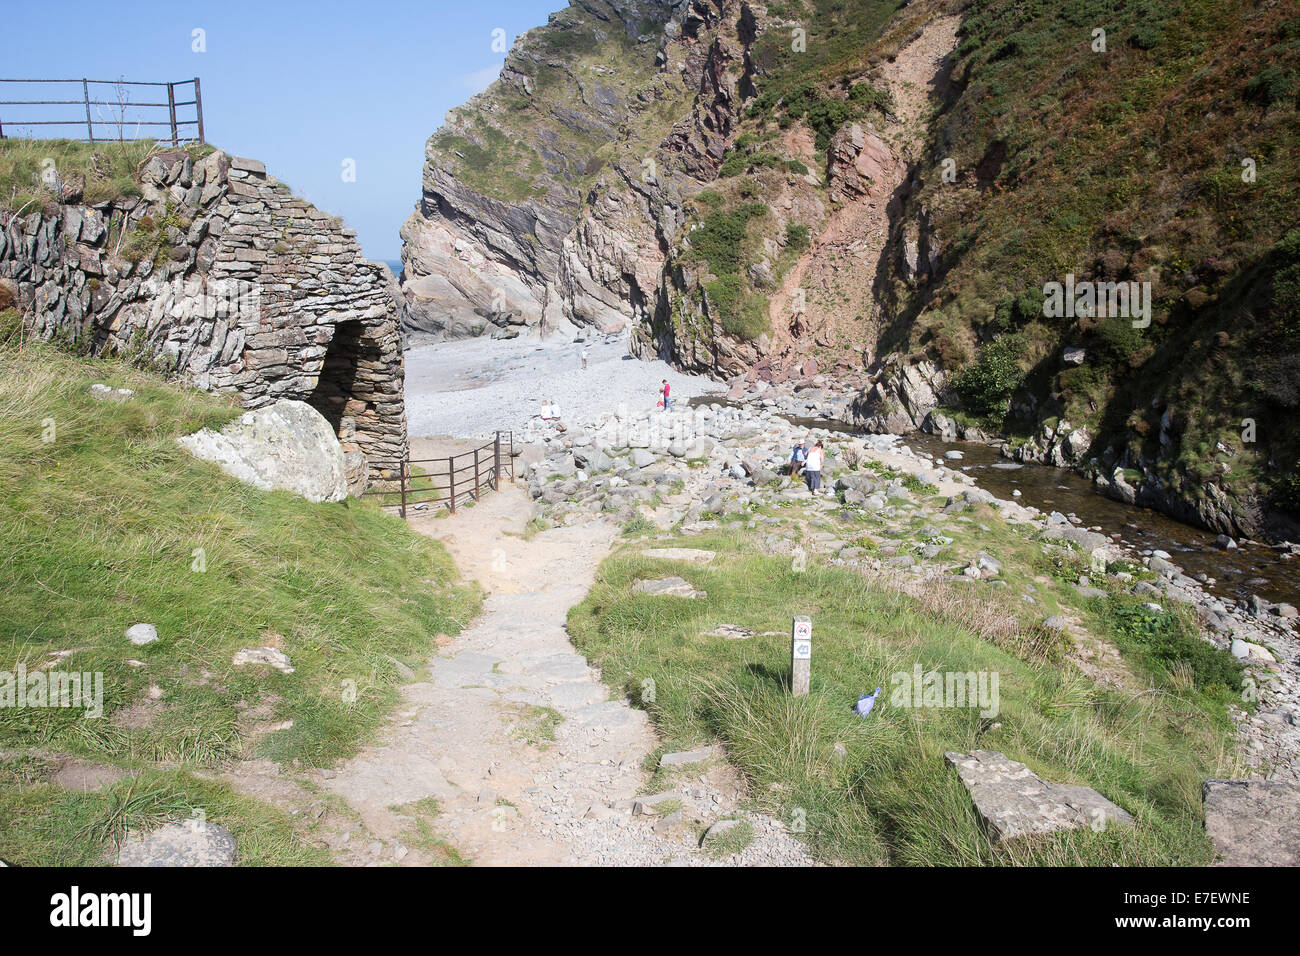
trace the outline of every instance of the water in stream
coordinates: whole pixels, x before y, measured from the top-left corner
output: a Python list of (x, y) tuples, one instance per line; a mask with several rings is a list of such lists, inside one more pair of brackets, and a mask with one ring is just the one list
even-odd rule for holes
[[(1300, 605), (1300, 559), (1288, 558), (1271, 547), (1241, 543), (1237, 549), (1222, 551), (1213, 545), (1217, 534), (1190, 526), (1149, 509), (1128, 505), (1100, 494), (1089, 480), (1073, 472), (1044, 465), (1015, 463), (1001, 457), (996, 448), (979, 443), (960, 441), (949, 442), (920, 432), (904, 436), (903, 440), (914, 452), (943, 460), (944, 452), (956, 450), (963, 454), (962, 461), (943, 461), (947, 467), (960, 469), (975, 479), (979, 486), (1001, 499), (1013, 499), (1025, 506), (1077, 516), (1085, 527), (1097, 527), (1106, 535), (1120, 534), (1124, 542), (1139, 550), (1164, 550), (1190, 577), (1202, 574), (1215, 581), (1207, 589), (1226, 599), (1245, 598), (1254, 593), (1269, 601)], [(797, 426), (861, 435), (861, 429), (836, 421), (782, 416)], [(716, 403), (718, 398), (707, 396), (692, 400), (691, 405)]]

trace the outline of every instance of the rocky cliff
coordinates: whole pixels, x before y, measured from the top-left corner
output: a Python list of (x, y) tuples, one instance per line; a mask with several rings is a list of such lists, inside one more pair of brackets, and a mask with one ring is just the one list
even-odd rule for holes
[[(496, 85), (453, 113), (428, 143), (422, 202), (404, 228), (403, 320), (415, 334), (512, 336), (529, 327), (629, 329), (633, 351), (732, 381), (738, 393), (763, 383), (856, 390), (845, 417), (874, 431), (927, 427), (1006, 440), (1009, 455), (1079, 468), (1121, 498), (1128, 484), (1138, 499), (1223, 532), (1294, 535), (1300, 504), (1300, 431), (1294, 424), (1300, 304), (1300, 204), (1300, 167), (1279, 145), (1298, 134), (1300, 19), (1289, 4), (1153, 0), (1118, 11), (1092, 0), (1029, 8), (1012, 0), (788, 2), (583, 0), (518, 40)], [(1101, 287), (1103, 296), (1052, 308), (1046, 290), (1078, 282)], [(1247, 56), (1230, 63), (1197, 37), (1224, 30)]]

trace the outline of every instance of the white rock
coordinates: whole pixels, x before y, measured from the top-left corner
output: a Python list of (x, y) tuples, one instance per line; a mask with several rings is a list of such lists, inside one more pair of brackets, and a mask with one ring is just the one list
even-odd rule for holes
[(232, 662), (233, 666), (256, 665), (267, 665), (285, 674), (290, 674), (294, 672), (290, 659), (286, 654), (274, 648), (265, 647), (253, 649), (244, 649), (237, 652), (234, 656)]
[(126, 634), (127, 639), (133, 644), (138, 645), (146, 645), (158, 640), (158, 635), (156, 627), (151, 624), (142, 623), (136, 624), (127, 629)]
[(314, 502), (345, 500), (348, 493), (343, 451), (328, 422), (316, 409), (301, 401), (283, 400), (267, 407), (248, 412), (219, 432), (208, 429), (177, 439), (179, 443), (198, 458), (217, 463), (227, 474), (262, 490), (282, 489), (296, 493)]

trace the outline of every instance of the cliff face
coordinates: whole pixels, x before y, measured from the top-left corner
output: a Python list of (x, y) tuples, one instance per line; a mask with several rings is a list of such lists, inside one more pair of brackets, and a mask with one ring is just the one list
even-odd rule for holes
[(404, 368), (392, 275), (383, 265), (364, 260), (353, 232), (267, 175), (263, 163), (212, 152), (202, 157), (176, 150), (154, 154), (138, 172), (140, 194), (87, 205), (70, 196), (24, 214), (0, 210), (0, 290), (15, 301), (27, 327), (43, 338), (61, 340), (85, 354), (119, 354), (149, 364), (207, 390), (235, 392), (249, 409), (286, 398), (310, 402), (332, 424), (344, 447), (351, 483), (390, 476), (407, 452), (403, 388)]
[[(820, 375), (857, 390), (850, 417), (867, 428), (1003, 437), (1014, 457), (1078, 468), (1113, 493), (1229, 533), (1293, 535), (1296, 525), (1264, 514), (1300, 513), (1300, 429), (1296, 425), (1300, 329), (1300, 163), (1279, 145), (1300, 136), (1300, 20), (1292, 5), (1233, 0), (1149, 0), (1116, 11), (1098, 0), (1027, 6), (1015, 0), (783, 0), (584, 0), (518, 40), (498, 83), (452, 115), (429, 143), (422, 202), (405, 227), (403, 317), (411, 331), (445, 337), (586, 325), (630, 331), (633, 352), (727, 379), (809, 385)], [(1051, 308), (1045, 289), (1077, 282), (1113, 289), (1110, 300)], [(1147, 302), (1141, 312), (1114, 312), (1119, 285)]]
[[(455, 111), (428, 143), (421, 203), (403, 228), (402, 320), (415, 336), (515, 335), (524, 328), (592, 325), (604, 331), (631, 329), (634, 353), (659, 355), (683, 367), (722, 376), (748, 375), (778, 382), (818, 367), (863, 379), (863, 352), (874, 358), (875, 287), (888, 233), (885, 211), (906, 171), (933, 77), (955, 39), (953, 21), (922, 3), (897, 16), (898, 3), (817, 4), (816, 11), (736, 0), (589, 0), (553, 16), (549, 24), (519, 38), (496, 84)], [(897, 86), (901, 107), (891, 109), (890, 86)], [(887, 59), (902, 52), (904, 65), (896, 68)], [(941, 26), (923, 32), (928, 16)]]
[(449, 114), (446, 125), (428, 141), (422, 201), (403, 229), (404, 318), (411, 331), (450, 337), (545, 323), (550, 328), (566, 322), (614, 330), (652, 317), (667, 250), (681, 226), (683, 194), (711, 175), (725, 148), (743, 51), (735, 35), (741, 4), (680, 0), (588, 0), (553, 16), (549, 25), (521, 36), (508, 56), (501, 77), (490, 89)]

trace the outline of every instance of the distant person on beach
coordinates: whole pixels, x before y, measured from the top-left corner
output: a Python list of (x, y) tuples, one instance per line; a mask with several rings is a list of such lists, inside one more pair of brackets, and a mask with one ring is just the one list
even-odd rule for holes
[(819, 494), (821, 487), (821, 475), (824, 459), (824, 450), (822, 444), (819, 440), (808, 452), (804, 472), (808, 488), (812, 494)]
[(589, 349), (584, 346), (581, 352), (581, 366), (584, 370), (588, 368)]
[(804, 470), (808, 455), (808, 446), (806, 441), (800, 441), (794, 447), (790, 461), (790, 475), (798, 478)]
[(661, 390), (662, 398), (660, 403), (665, 411), (671, 411), (670, 386), (666, 378), (662, 381)]

